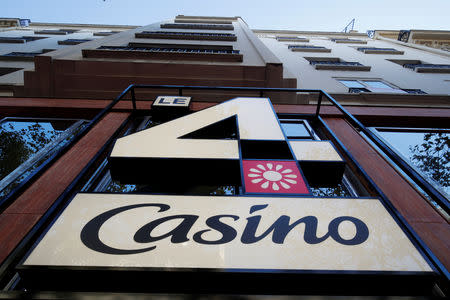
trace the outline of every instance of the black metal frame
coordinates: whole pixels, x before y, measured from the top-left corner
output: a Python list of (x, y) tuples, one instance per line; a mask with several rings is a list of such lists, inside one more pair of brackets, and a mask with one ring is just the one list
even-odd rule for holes
[[(419, 174), (408, 165), (381, 140), (354, 117), (327, 93), (321, 90), (313, 90), (281, 88), (226, 87), (185, 86), (163, 85), (137, 85), (131, 84), (93, 119), (68, 143), (48, 159), (0, 202), (0, 211), (2, 211), (30, 186), (36, 179), (94, 127), (112, 108), (130, 92), (133, 110), (136, 111), (136, 89), (173, 89), (178, 90), (178, 94), (182, 96), (184, 90), (211, 90), (256, 92), (262, 98), (266, 92), (314, 93), (318, 94), (317, 108), (315, 113), (307, 115), (325, 129), (327, 135), (333, 140), (344, 156), (348, 158), (357, 171), (367, 182), (373, 191), (379, 195), (381, 201), (407, 235), (419, 250), (438, 272), (443, 282), (449, 283), (450, 273), (414, 231), (376, 184), (372, 180), (320, 116), (321, 105), (324, 97), (343, 114), (344, 119), (357, 129), (361, 131), (389, 157), (448, 213), (450, 209), (448, 201), (437, 191)], [(6, 259), (0, 267), (0, 285), (5, 287), (6, 281), (11, 278), (16, 265), (55, 217), (64, 208), (70, 195), (74, 193), (81, 180), (112, 143), (131, 118), (132, 114), (103, 146), (89, 162), (32, 229)]]

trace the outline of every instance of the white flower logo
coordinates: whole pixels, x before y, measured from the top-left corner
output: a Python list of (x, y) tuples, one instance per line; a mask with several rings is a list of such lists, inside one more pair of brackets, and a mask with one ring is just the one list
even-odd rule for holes
[(296, 177), (297, 179), (297, 175), (291, 174), (293, 171), (288, 168), (282, 169), (285, 167), (281, 164), (277, 164), (274, 169), (274, 164), (270, 163), (266, 163), (265, 166), (262, 164), (258, 164), (256, 168), (250, 168), (250, 173), (249, 171), (248, 177), (253, 178), (251, 181), (252, 183), (257, 184), (261, 183), (261, 188), (266, 189), (270, 186), (274, 191), (278, 191), (280, 188), (280, 186), (287, 190), (291, 188), (291, 185), (297, 184)]

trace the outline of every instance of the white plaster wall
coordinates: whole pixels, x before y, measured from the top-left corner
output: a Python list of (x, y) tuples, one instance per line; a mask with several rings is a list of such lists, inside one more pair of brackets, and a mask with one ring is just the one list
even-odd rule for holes
[[(393, 59), (420, 60), (426, 63), (439, 64), (450, 64), (450, 58), (424, 51), (384, 41), (367, 39), (368, 44), (337, 44), (323, 36), (315, 36), (301, 35), (311, 40), (307, 43), (279, 42), (273, 38), (260, 38), (265, 45), (282, 61), (285, 69), (296, 77), (298, 88), (313, 89), (322, 89), (330, 93), (347, 93), (349, 89), (335, 79), (337, 78), (356, 79), (380, 79), (396, 87), (403, 89), (420, 89), (430, 94), (450, 94), (450, 74), (424, 73), (419, 73), (386, 60)], [(317, 70), (303, 57), (337, 57), (345, 61), (358, 62), (372, 67), (370, 71), (341, 71)], [(289, 44), (296, 44), (322, 46), (333, 50), (329, 53), (307, 52), (293, 52), (287, 49)], [(366, 54), (354, 49), (358, 47), (393, 48), (404, 52), (404, 55)], [(357, 37), (349, 37), (355, 39), (362, 39)]]

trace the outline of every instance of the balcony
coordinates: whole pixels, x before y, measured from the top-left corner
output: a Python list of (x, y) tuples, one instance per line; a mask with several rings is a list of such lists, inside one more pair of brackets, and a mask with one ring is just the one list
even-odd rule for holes
[(322, 52), (327, 53), (331, 52), (331, 49), (325, 48), (326, 47), (307, 45), (289, 45), (288, 48), (289, 49), (294, 52)]
[(100, 31), (102, 32), (97, 32), (93, 33), (93, 36), (109, 36), (116, 33), (118, 33), (121, 31)]
[(403, 67), (411, 69), (419, 73), (450, 73), (450, 65), (442, 64), (425, 64), (419, 63), (421, 64), (403, 64)]
[(361, 44), (367, 44), (367, 41), (354, 39), (344, 38), (334, 38), (330, 40), (336, 43), (340, 43)]
[(349, 62), (343, 61), (338, 58), (329, 58), (317, 57), (319, 58), (309, 57), (310, 58), (305, 57), (309, 62), (313, 66), (314, 66), (316, 70), (329, 70), (352, 71), (370, 71), (371, 67), (363, 65), (358, 62)]
[(37, 40), (41, 39), (45, 39), (47, 37), (41, 37), (27, 36), (23, 36), (21, 37), (0, 37), (0, 43), (17, 43), (21, 44)]
[(40, 34), (57, 35), (65, 35), (74, 33), (78, 31), (79, 30), (71, 29), (55, 29), (57, 30), (51, 29), (46, 29), (44, 30), (34, 31), (35, 34)]
[(57, 43), (60, 45), (77, 45), (85, 42), (92, 41), (91, 39), (65, 39), (67, 40), (58, 41)]
[(165, 23), (167, 24), (162, 24), (161, 23), (160, 28), (174, 29), (184, 29), (205, 30), (234, 30), (234, 26), (230, 24), (199, 24), (191, 23), (193, 24), (185, 23)]
[(358, 47), (357, 50), (366, 54), (389, 54), (400, 55), (404, 54), (404, 51), (399, 51), (393, 48), (385, 48), (367, 47)]
[(136, 38), (142, 38), (163, 39), (167, 39), (190, 40), (202, 40), (223, 41), (236, 41), (237, 39), (235, 34), (227, 33), (211, 33), (189, 32), (183, 32), (161, 31), (142, 31), (144, 32), (134, 34)]
[(106, 58), (129, 59), (149, 59), (172, 60), (191, 60), (214, 61), (220, 61), (241, 62), (243, 57), (238, 50), (233, 50), (232, 47), (224, 46), (191, 45), (165, 45), (159, 47), (155, 45), (143, 46), (138, 46), (135, 44), (131, 44), (128, 46), (102, 46), (96, 49), (82, 49), (83, 57), (90, 58)]
[(0, 61), (33, 61), (35, 56), (38, 55), (43, 54), (43, 52), (11, 52), (6, 54), (0, 55)]
[(277, 41), (284, 42), (309, 42), (309, 39), (305, 38), (303, 38), (295, 36), (283, 36), (278, 36), (276, 37)]

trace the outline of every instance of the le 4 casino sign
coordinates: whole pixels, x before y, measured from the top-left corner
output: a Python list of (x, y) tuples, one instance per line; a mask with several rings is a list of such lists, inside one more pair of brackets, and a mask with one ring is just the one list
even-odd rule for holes
[[(242, 196), (190, 196), (176, 195), (81, 193), (75, 196), (61, 215), (48, 230), (23, 263), (23, 267), (51, 266), (55, 267), (72, 266), (90, 268), (193, 268), (209, 270), (287, 270), (303, 272), (330, 271), (432, 273), (432, 268), (377, 198), (319, 198), (311, 195), (309, 184), (340, 182), (345, 165), (344, 161), (329, 141), (287, 140), (269, 100), (261, 98), (237, 98), (206, 109), (118, 139), (110, 155), (112, 176), (125, 183), (159, 183), (169, 185), (210, 184), (232, 184), (242, 186)], [(223, 138), (223, 132), (231, 133), (231, 138)]]

